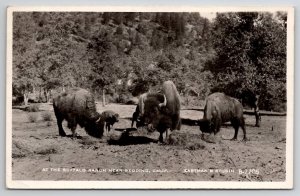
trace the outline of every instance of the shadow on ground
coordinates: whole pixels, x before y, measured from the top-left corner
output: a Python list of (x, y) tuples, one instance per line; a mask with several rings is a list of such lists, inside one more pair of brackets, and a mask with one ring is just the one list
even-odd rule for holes
[(118, 145), (122, 146), (127, 145), (146, 144), (153, 143), (157, 143), (158, 141), (154, 139), (143, 136), (131, 136), (129, 132), (133, 130), (126, 130), (118, 137), (112, 137), (106, 142), (110, 145)]

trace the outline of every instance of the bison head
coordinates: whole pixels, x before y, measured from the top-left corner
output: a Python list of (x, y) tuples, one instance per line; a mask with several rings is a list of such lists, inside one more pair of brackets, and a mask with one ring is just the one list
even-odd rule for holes
[(85, 127), (86, 130), (89, 135), (97, 138), (101, 138), (103, 135), (105, 122), (103, 118), (100, 116), (95, 120), (91, 120), (88, 122), (87, 123)]
[(109, 122), (111, 125), (114, 125), (114, 123), (119, 122), (119, 114), (116, 113), (110, 117)]
[(211, 121), (206, 119), (202, 119), (198, 121), (199, 126), (202, 133), (211, 133), (212, 131), (211, 125)]
[(136, 121), (136, 124), (137, 128), (142, 127), (145, 125), (143, 116), (139, 117), (138, 117)]
[(143, 121), (144, 119), (145, 124), (148, 124), (148, 126), (153, 132), (153, 130), (158, 128), (161, 123), (161, 122), (165, 117), (167, 112), (167, 108), (166, 107), (167, 101), (165, 95), (161, 94), (151, 94), (153, 95), (149, 95), (145, 101), (144, 110)]

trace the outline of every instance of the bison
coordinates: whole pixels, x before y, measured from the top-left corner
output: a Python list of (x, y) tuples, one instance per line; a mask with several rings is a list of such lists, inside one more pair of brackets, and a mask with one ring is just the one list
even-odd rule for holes
[(137, 129), (138, 127), (137, 123), (138, 124), (139, 111), (139, 107), (137, 104), (135, 112), (132, 114), (132, 120), (131, 127), (132, 129), (135, 121), (136, 123)]
[(261, 118), (259, 110), (259, 105), (260, 95), (259, 95), (248, 89), (244, 89), (246, 90), (243, 90), (240, 96), (240, 100), (241, 100), (243, 106), (249, 106), (252, 110), (252, 108), (254, 109), (254, 113), (256, 121), (255, 126), (260, 128)]
[(159, 140), (161, 142), (163, 142), (163, 133), (166, 132), (166, 137), (168, 134), (167, 129), (176, 130), (174, 129), (180, 130), (181, 125), (180, 114), (180, 97), (175, 85), (172, 81), (167, 81), (163, 83), (162, 90), (163, 93), (156, 93), (148, 94), (145, 100), (144, 105), (144, 109), (143, 118), (146, 124), (148, 124), (149, 129), (152, 130), (156, 129), (160, 133)]
[(112, 125), (113, 127), (114, 123), (118, 122), (119, 120), (119, 114), (114, 112), (110, 110), (105, 110), (107, 111), (102, 112), (101, 116), (103, 121), (105, 122), (105, 126), (108, 134), (109, 130), (110, 131)]
[(136, 108), (135, 112), (133, 113), (132, 118), (131, 128), (133, 128), (134, 122), (136, 122), (136, 128), (138, 128), (144, 126), (144, 121), (142, 116), (139, 115), (141, 115), (140, 112), (139, 105), (137, 105)]
[(59, 136), (67, 136), (62, 126), (63, 119), (68, 122), (68, 127), (72, 132), (73, 138), (76, 137), (76, 131), (77, 124), (84, 128), (88, 134), (94, 137), (101, 138), (103, 135), (104, 122), (101, 118), (101, 116), (96, 110), (96, 106), (93, 95), (88, 91), (84, 89), (79, 88), (75, 88), (68, 91), (69, 92), (64, 92), (56, 96), (53, 100), (53, 105), (59, 131)]
[(238, 89), (233, 90), (233, 88), (229, 88), (217, 86), (218, 87), (213, 87), (211, 90), (212, 93), (218, 92), (222, 92), (229, 96), (231, 96), (238, 99), (242, 104), (244, 108), (247, 107), (251, 107), (249, 108), (254, 109), (255, 120), (255, 126), (260, 127), (261, 121), (261, 117), (259, 109), (259, 106), (261, 101), (260, 96), (261, 92), (259, 91), (255, 91), (248, 88)]
[(204, 133), (212, 133), (217, 134), (220, 130), (221, 124), (230, 121), (235, 130), (234, 136), (231, 140), (236, 140), (237, 138), (239, 127), (241, 127), (243, 131), (244, 135), (243, 140), (246, 141), (247, 139), (246, 135), (245, 124), (243, 114), (243, 107), (241, 103), (236, 99), (228, 96), (223, 93), (213, 93), (207, 97), (205, 106), (203, 119), (199, 120), (200, 130)]

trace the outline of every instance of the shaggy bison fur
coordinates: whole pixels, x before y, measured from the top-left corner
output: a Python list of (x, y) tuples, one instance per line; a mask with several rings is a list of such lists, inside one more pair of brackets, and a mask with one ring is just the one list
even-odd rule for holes
[(132, 122), (131, 127), (133, 127), (134, 123), (135, 122), (136, 122), (136, 126), (137, 128), (143, 126), (144, 126), (144, 122), (143, 118), (144, 112), (144, 105), (145, 101), (147, 98), (149, 93), (143, 93), (143, 94), (139, 96), (138, 104), (135, 111), (132, 116)]
[(103, 134), (104, 122), (105, 121), (101, 120), (101, 116), (96, 110), (96, 106), (93, 95), (87, 90), (78, 88), (74, 88), (60, 94), (53, 99), (53, 105), (59, 131), (59, 136), (65, 136), (66, 134), (62, 126), (63, 119), (68, 122), (68, 128), (72, 130), (73, 137), (76, 137), (76, 130), (77, 124), (84, 128), (88, 134), (94, 137), (101, 138)]
[(175, 130), (180, 130), (181, 125), (180, 114), (180, 97), (175, 85), (172, 81), (167, 81), (163, 83), (162, 90), (164, 94), (158, 93), (152, 94), (148, 94), (147, 98), (144, 104), (144, 113), (143, 117), (146, 123), (150, 129), (155, 129), (160, 132), (159, 140), (163, 143), (163, 138), (162, 134), (166, 131), (166, 135), (168, 135), (167, 131), (168, 129)]
[(213, 93), (207, 97), (206, 104), (204, 110), (204, 114), (203, 119), (199, 120), (200, 130), (205, 133), (213, 133), (215, 134), (219, 132), (221, 127), (222, 123), (228, 122), (230, 121), (235, 130), (234, 136), (231, 140), (236, 140), (237, 138), (239, 127), (241, 127), (243, 131), (244, 135), (243, 140), (245, 141), (247, 140), (246, 135), (245, 124), (243, 114), (243, 107), (241, 103), (236, 99), (228, 96), (223, 93)]

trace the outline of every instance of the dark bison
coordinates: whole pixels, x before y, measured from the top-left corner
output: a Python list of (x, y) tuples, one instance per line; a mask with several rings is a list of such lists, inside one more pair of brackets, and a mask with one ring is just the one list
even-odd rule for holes
[(93, 95), (87, 90), (78, 88), (74, 88), (60, 94), (53, 99), (53, 104), (55, 115), (57, 119), (57, 122), (60, 136), (65, 136), (66, 134), (62, 127), (62, 123), (64, 119), (68, 122), (68, 128), (72, 130), (73, 137), (76, 137), (76, 128), (78, 123), (82, 127), (84, 127), (88, 134), (94, 137), (101, 138), (103, 134), (104, 122), (101, 118), (101, 116), (96, 110), (96, 106)]
[(138, 105), (137, 104), (135, 112), (133, 113), (132, 118), (131, 128), (133, 128), (134, 124), (135, 121), (136, 123), (136, 127), (138, 128), (144, 126), (144, 121), (142, 116), (140, 116), (140, 108), (139, 110), (140, 106)]
[(256, 118), (255, 126), (260, 127), (261, 121), (261, 117), (259, 109), (260, 101), (260, 93), (259, 91), (255, 92), (254, 90), (250, 90), (249, 88), (245, 88), (240, 90), (233, 90), (233, 88), (231, 87), (215, 87), (211, 89), (212, 94), (213, 93), (218, 92), (222, 92), (237, 99), (242, 103), (243, 107), (247, 107), (247, 106), (254, 110), (255, 120)]
[(160, 132), (159, 141), (163, 143), (163, 137), (162, 133), (166, 131), (166, 135), (168, 135), (167, 131), (168, 129), (175, 130), (175, 129), (180, 130), (181, 123), (180, 116), (180, 97), (175, 85), (172, 81), (167, 81), (163, 83), (162, 90), (163, 94), (159, 93), (148, 94), (145, 100), (144, 105), (144, 111), (143, 118), (145, 122), (148, 126), (151, 131), (155, 129)]
[(138, 129), (138, 123), (139, 111), (139, 107), (137, 104), (135, 112), (133, 113), (132, 118), (131, 128), (133, 128), (134, 122), (136, 122), (136, 126)]
[(242, 91), (240, 98), (241, 101), (243, 106), (249, 106), (252, 110), (252, 108), (254, 109), (254, 113), (256, 121), (256, 122), (255, 126), (260, 127), (261, 119), (260, 113), (259, 111), (259, 107), (258, 105), (260, 96), (252, 91), (248, 89), (246, 89)]
[(243, 107), (241, 103), (236, 99), (228, 96), (223, 93), (213, 93), (207, 97), (206, 104), (204, 110), (204, 114), (203, 119), (199, 120), (200, 130), (205, 133), (213, 133), (215, 134), (219, 132), (222, 124), (223, 123), (230, 121), (235, 130), (234, 136), (231, 140), (236, 140), (237, 138), (239, 127), (243, 129), (244, 136), (243, 140), (245, 141), (247, 140), (246, 135), (245, 124), (243, 114)]
[(146, 100), (149, 93), (145, 93), (139, 96), (138, 104), (135, 111), (132, 116), (132, 122), (131, 127), (133, 127), (134, 123), (135, 122), (136, 122), (136, 126), (137, 128), (143, 126), (144, 124), (143, 116), (144, 114), (144, 106), (145, 100)]
[(112, 126), (117, 122), (119, 121), (119, 114), (114, 112), (110, 110), (109, 110), (102, 112), (101, 116), (103, 121), (105, 122), (105, 126), (108, 134), (109, 130), (110, 132), (111, 126)]

